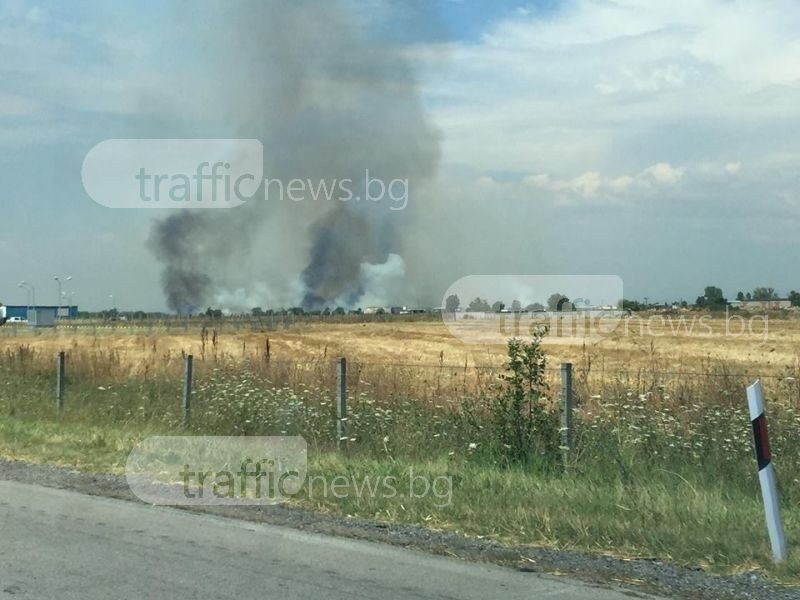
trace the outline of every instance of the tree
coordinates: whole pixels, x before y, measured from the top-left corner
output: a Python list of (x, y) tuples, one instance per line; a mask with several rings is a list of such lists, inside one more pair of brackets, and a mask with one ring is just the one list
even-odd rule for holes
[(254, 307), (251, 312), (252, 316), (255, 317), (261, 317), (265, 314), (261, 307)]
[(763, 301), (768, 300), (776, 299), (777, 295), (774, 288), (770, 287), (757, 287), (752, 291), (752, 296), (753, 300)]
[(545, 306), (542, 304), (538, 302), (528, 304), (525, 308), (525, 310), (531, 312), (540, 312), (545, 310)]
[(569, 304), (569, 299), (567, 296), (560, 293), (554, 293), (549, 297), (547, 302), (548, 310), (553, 311), (558, 311), (571, 310), (572, 307)]
[(505, 308), (505, 304), (501, 301), (498, 301), (494, 302), (491, 308), (492, 312), (500, 312)]
[(336, 307), (336, 308), (333, 312), (334, 315), (342, 315), (346, 314), (346, 312), (344, 308), (340, 306), (338, 307)]
[(445, 303), (445, 311), (449, 313), (453, 313), (457, 311), (460, 306), (460, 301), (459, 297), (455, 294), (451, 294), (446, 298)]
[(205, 313), (206, 317), (217, 319), (222, 318), (223, 314), (221, 309), (213, 309), (210, 307), (208, 307)]
[(511, 306), (511, 310), (514, 312), (521, 312), (522, 308), (521, 303), (519, 300), (513, 300)]
[(487, 312), (491, 310), (491, 308), (487, 300), (477, 297), (471, 301), (467, 308), (467, 312)]
[(698, 297), (695, 303), (697, 307), (702, 307), (712, 309), (712, 310), (724, 308), (727, 304), (727, 300), (723, 295), (721, 288), (714, 286), (706, 286), (704, 290), (703, 296)]
[(114, 308), (109, 310), (104, 310), (100, 312), (101, 317), (105, 319), (109, 319), (115, 321), (118, 319), (119, 315), (118, 309)]
[(720, 287), (712, 286), (707, 286), (704, 291), (704, 296), (707, 302), (711, 304), (717, 304), (724, 300), (723, 293)]
[(736, 299), (741, 302), (742, 301), (746, 300), (745, 299), (744, 293), (741, 291), (740, 290), (737, 294)]
[(748, 301), (752, 299), (751, 293), (749, 292), (748, 291), (745, 295), (746, 300), (748, 300)]
[(793, 290), (789, 292), (788, 298), (791, 304), (791, 306), (800, 306), (800, 293), (796, 291)]
[(623, 299), (621, 303), (621, 309), (628, 311), (638, 311), (644, 309), (644, 305), (638, 301), (632, 300)]

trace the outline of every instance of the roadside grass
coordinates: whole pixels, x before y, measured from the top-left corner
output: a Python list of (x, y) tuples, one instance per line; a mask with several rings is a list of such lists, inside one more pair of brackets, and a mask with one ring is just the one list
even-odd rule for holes
[[(728, 573), (757, 570), (785, 583), (800, 584), (800, 551), (779, 567), (772, 565), (753, 457), (749, 418), (743, 400), (744, 382), (725, 374), (723, 365), (703, 379), (666, 381), (656, 372), (639, 372), (634, 380), (612, 379), (599, 388), (577, 379), (576, 448), (568, 473), (535, 461), (509, 465), (498, 451), (484, 396), (438, 397), (432, 401), (399, 395), (375, 395), (367, 389), (352, 393), (346, 452), (335, 453), (333, 388), (317, 378), (272, 381), (268, 375), (233, 363), (197, 373), (191, 428), (181, 426), (179, 377), (165, 373), (119, 377), (113, 354), (81, 364), (72, 363), (65, 409), (59, 416), (55, 409), (51, 361), (22, 353), (0, 355), (0, 455), (12, 459), (61, 465), (84, 471), (122, 474), (128, 453), (138, 441), (151, 435), (302, 435), (309, 443), (309, 471), (305, 490), (291, 502), (312, 509), (483, 536), (513, 545), (536, 545), (629, 557), (647, 557)], [(789, 543), (800, 538), (800, 407), (795, 378), (788, 376), (785, 384), (773, 382), (768, 403), (771, 439), (781, 488), (782, 511)], [(365, 493), (365, 487), (391, 478), (394, 494), (380, 486), (377, 493)], [(421, 495), (422, 480), (440, 487)], [(344, 484), (335, 495), (330, 485), (337, 476)], [(552, 394), (546, 399), (550, 411), (556, 406)]]
[[(462, 456), (438, 456), (428, 460), (350, 456), (324, 451), (311, 453), (306, 487), (290, 503), (315, 510), (381, 521), (410, 524), (494, 540), (509, 545), (530, 545), (606, 554), (626, 558), (655, 558), (686, 566), (700, 566), (715, 573), (761, 572), (782, 583), (800, 584), (800, 554), (795, 550), (788, 561), (778, 568), (771, 563), (761, 504), (755, 487), (751, 493), (707, 482), (686, 480), (669, 472), (641, 472), (627, 481), (609, 474), (601, 477), (535, 473), (523, 468), (500, 468)], [(0, 455), (9, 459), (58, 465), (86, 472), (123, 474), (126, 457), (136, 443), (150, 435), (170, 433), (162, 428), (97, 426), (73, 422), (32, 422), (6, 416), (0, 418)], [(789, 540), (796, 540), (800, 534), (800, 506), (784, 504), (783, 515)], [(391, 479), (392, 492), (382, 484)]]
[(31, 422), (9, 417), (0, 417), (0, 454), (3, 458), (40, 464), (50, 464), (87, 472), (107, 473), (120, 475), (124, 474), (125, 464), (128, 455), (137, 442), (151, 435), (157, 435), (159, 431), (142, 428), (135, 431), (129, 429), (73, 423), (69, 424), (52, 421)]

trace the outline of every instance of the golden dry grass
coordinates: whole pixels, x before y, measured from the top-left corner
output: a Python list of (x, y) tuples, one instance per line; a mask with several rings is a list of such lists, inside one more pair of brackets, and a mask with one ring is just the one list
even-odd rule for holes
[[(501, 343), (467, 344), (452, 335), (441, 321), (397, 322), (341, 323), (302, 323), (288, 329), (267, 332), (237, 331), (222, 327), (216, 330), (217, 343), (213, 345), (214, 325), (208, 325), (208, 338), (204, 348), (201, 338), (201, 324), (179, 329), (150, 332), (131, 327), (42, 330), (38, 332), (5, 327), (0, 336), (0, 351), (26, 346), (44, 354), (60, 351), (115, 352), (121, 364), (134, 373), (154, 359), (170, 361), (184, 353), (207, 357), (214, 354), (233, 360), (263, 358), (268, 339), (271, 359), (299, 363), (345, 356), (351, 361), (368, 364), (438, 366), (442, 365), (498, 366), (504, 361), (505, 347)], [(591, 360), (594, 367), (603, 366), (607, 371), (649, 369), (656, 364), (662, 370), (695, 371), (712, 361), (747, 370), (774, 373), (797, 367), (800, 347), (800, 319), (759, 317), (741, 335), (742, 322), (718, 316), (688, 313), (631, 318), (622, 321), (611, 334), (596, 341), (577, 337), (553, 339), (545, 345), (552, 366), (567, 361), (579, 364)]]
[[(744, 388), (750, 377), (772, 375), (765, 383), (769, 402), (771, 443), (780, 469), (788, 535), (797, 537), (798, 511), (798, 424), (800, 420), (800, 320), (785, 316), (760, 322), (752, 333), (742, 334), (721, 316), (681, 313), (625, 320), (614, 332), (597, 342), (551, 335), (546, 348), (552, 405), (558, 400), (558, 363), (569, 360), (576, 365), (575, 478), (540, 470), (498, 468), (492, 410), (507, 349), (502, 343), (469, 345), (454, 337), (443, 322), (398, 320), (360, 323), (305, 323), (272, 331), (254, 331), (249, 323), (210, 322), (204, 346), (200, 322), (178, 327), (65, 328), (35, 332), (7, 327), (0, 329), (0, 367), (5, 378), (0, 401), (0, 454), (105, 470), (121, 465), (132, 442), (151, 431), (185, 431), (180, 413), (182, 354), (195, 354), (196, 380), (192, 428), (208, 435), (303, 435), (317, 451), (315, 469), (328, 472), (388, 473), (412, 464), (415, 472), (457, 473), (456, 503), (447, 512), (437, 513), (423, 503), (408, 512), (405, 504), (310, 503), (313, 508), (452, 528), (515, 543), (537, 543), (708, 565), (726, 571), (770, 565), (765, 534), (754, 543), (750, 524), (762, 527)], [(326, 450), (334, 447), (334, 358), (341, 355), (348, 357), (350, 456), (326, 464)], [(68, 351), (66, 410), (57, 416), (53, 406), (53, 357), (58, 350)], [(799, 566), (795, 555), (780, 573), (796, 582)], [(265, 358), (267, 337), (270, 345), (270, 361)], [(565, 512), (563, 498), (572, 499)]]

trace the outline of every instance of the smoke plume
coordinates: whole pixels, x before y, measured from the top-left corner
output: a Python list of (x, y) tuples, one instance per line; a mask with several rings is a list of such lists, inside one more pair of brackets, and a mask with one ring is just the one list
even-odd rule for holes
[[(242, 207), (211, 211), (181, 211), (155, 223), (150, 242), (163, 267), (163, 286), (170, 308), (184, 313), (236, 298), (252, 305), (222, 307), (236, 309), (264, 306), (302, 305), (309, 308), (338, 305), (352, 306), (363, 300), (390, 302), (391, 277), (404, 277), (402, 256), (412, 211), (419, 210), (414, 193), (435, 174), (439, 153), (439, 136), (422, 109), (414, 72), (399, 46), (385, 40), (385, 31), (371, 31), (370, 22), (346, 1), (292, 1), (219, 4), (213, 15), (203, 15), (209, 27), (194, 32), (198, 53), (207, 64), (207, 80), (199, 81), (191, 93), (205, 93), (214, 110), (207, 127), (228, 137), (259, 138), (265, 147), (264, 176), (287, 183), (294, 178), (316, 182), (350, 180), (351, 200), (315, 198), (307, 191), (300, 202), (262, 193)], [(391, 201), (369, 201), (366, 176), (385, 182), (408, 179), (409, 200), (404, 210), (393, 210)]]

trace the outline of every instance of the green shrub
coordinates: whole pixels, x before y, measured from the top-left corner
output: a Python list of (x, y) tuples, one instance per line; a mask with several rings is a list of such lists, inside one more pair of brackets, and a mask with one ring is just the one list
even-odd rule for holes
[(508, 341), (506, 372), (500, 376), (502, 384), (497, 394), (488, 401), (489, 435), (483, 434), (489, 441), (490, 449), (500, 463), (504, 465), (533, 463), (549, 469), (558, 464), (559, 455), (558, 438), (558, 414), (550, 408), (547, 393), (548, 387), (545, 381), (546, 357), (541, 347), (542, 338), (547, 334), (547, 329), (543, 328), (536, 331), (530, 342), (515, 338)]

